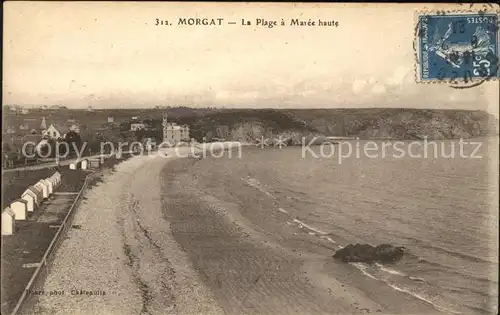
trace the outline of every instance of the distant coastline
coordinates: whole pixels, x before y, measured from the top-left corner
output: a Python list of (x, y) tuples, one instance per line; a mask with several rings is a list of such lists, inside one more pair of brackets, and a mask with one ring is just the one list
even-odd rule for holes
[[(304, 137), (343, 137), (378, 140), (387, 139), (395, 140), (442, 139), (466, 139), (499, 134), (498, 120), (494, 115), (478, 110), (449, 110), (398, 108), (360, 108), (350, 109), (346, 108), (328, 109), (231, 109), (208, 107), (204, 108), (174, 107), (160, 107), (145, 109), (70, 109), (64, 106), (26, 109), (26, 108), (4, 106), (4, 134), (10, 128), (15, 129), (27, 120), (38, 120), (42, 115), (49, 121), (61, 124), (77, 119), (85, 134), (99, 133), (107, 139), (131, 136), (126, 134), (127, 128), (123, 128), (135, 117), (152, 120), (154, 130), (161, 128), (161, 118), (167, 111), (170, 121), (190, 127), (190, 136), (200, 142), (215, 138), (232, 141), (252, 142), (261, 137), (283, 137), (296, 143)], [(113, 118), (114, 124), (107, 123), (109, 116)]]

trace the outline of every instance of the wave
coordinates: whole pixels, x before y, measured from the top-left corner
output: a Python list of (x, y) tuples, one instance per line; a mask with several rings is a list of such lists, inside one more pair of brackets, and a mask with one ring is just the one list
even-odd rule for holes
[[(436, 309), (442, 312), (449, 314), (459, 314), (461, 313), (451, 309), (438, 304), (427, 297), (424, 296), (420, 293), (410, 289), (403, 287), (397, 285), (388, 281), (389, 280), (379, 278), (372, 274), (368, 271), (369, 267), (368, 265), (361, 263), (349, 263), (354, 266), (359, 270), (366, 276), (372, 279), (384, 282), (386, 284), (393, 289), (410, 295), (433, 306)], [(389, 273), (394, 274), (403, 275), (408, 278), (412, 278), (407, 276), (403, 273), (388, 268), (384, 268), (386, 272), (389, 271)]]
[(447, 291), (448, 289), (450, 292), (462, 294), (468, 294), (473, 293), (481, 296), (485, 298), (493, 298), (497, 297), (497, 294), (493, 293), (484, 292), (477, 290), (465, 287), (447, 287)]
[(326, 237), (326, 240), (330, 242), (331, 243), (336, 244), (336, 243), (332, 238), (328, 237)]
[(278, 212), (279, 211), (283, 213), (288, 213), (288, 211), (282, 208), (278, 208)]
[(299, 224), (299, 225), (304, 227), (312, 231), (321, 235), (326, 235), (329, 234), (320, 230), (310, 226), (303, 222), (297, 219), (293, 219), (293, 221)]
[(358, 269), (365, 275), (375, 280), (382, 280), (378, 278), (371, 274), (367, 271), (368, 267), (368, 266), (362, 263), (352, 263), (350, 264), (354, 266)]
[(390, 268), (387, 267), (379, 263), (375, 263), (376, 266), (381, 270), (387, 273), (394, 275), (396, 275), (404, 277), (408, 277), (408, 275), (400, 271)]
[(272, 195), (269, 191), (266, 190), (260, 182), (256, 179), (249, 176), (245, 177), (247, 178), (240, 178), (249, 185), (257, 189), (263, 193), (267, 195), (273, 199), (276, 199), (276, 197)]
[(486, 259), (455, 251), (442, 247), (433, 245), (423, 244), (422, 245), (422, 246), (430, 249), (435, 249), (446, 253), (452, 256), (474, 262), (492, 264), (499, 264), (497, 263), (499, 262)]
[(498, 283), (497, 280), (479, 277), (468, 273), (461, 272), (453, 267), (430, 261), (426, 259), (407, 252), (405, 256), (404, 260), (408, 261), (412, 261), (412, 260), (418, 264), (423, 264), (430, 267), (434, 267), (438, 271), (441, 273), (443, 272), (460, 276), (469, 278), (473, 280), (485, 283)]
[(436, 251), (444, 252), (452, 256), (474, 262), (492, 264), (498, 264), (498, 261), (494, 261), (467, 254), (453, 250), (440, 246), (429, 244), (429, 243), (422, 240), (411, 237), (406, 236), (402, 236), (405, 238), (416, 243), (425, 248), (429, 249), (438, 250)]

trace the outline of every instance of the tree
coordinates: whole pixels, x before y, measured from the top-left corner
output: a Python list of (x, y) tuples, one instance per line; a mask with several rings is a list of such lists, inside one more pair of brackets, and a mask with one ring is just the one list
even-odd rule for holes
[(130, 129), (130, 124), (131, 126), (130, 122), (124, 122), (120, 123), (120, 131), (129, 131)]
[(2, 144), (2, 152), (7, 152), (11, 151), (11, 148), (9, 144), (10, 143), (4, 142)]
[(140, 142), (146, 135), (146, 133), (144, 129), (140, 128), (135, 131), (136, 140)]
[(70, 150), (70, 152), (73, 152), (75, 149), (79, 151), (82, 145), (82, 140), (80, 134), (74, 131), (69, 130), (65, 137), (65, 143), (66, 141), (69, 146)]

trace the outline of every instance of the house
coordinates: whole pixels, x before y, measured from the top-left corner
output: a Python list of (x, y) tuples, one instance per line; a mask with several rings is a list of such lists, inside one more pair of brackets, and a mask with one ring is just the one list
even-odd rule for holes
[(62, 134), (60, 130), (61, 130), (57, 125), (51, 124), (47, 129), (42, 132), (42, 136), (45, 137), (47, 137), (51, 139), (58, 139), (62, 137)]
[(24, 122), (23, 123), (19, 125), (19, 130), (23, 131), (27, 131), (31, 129), (30, 128), (28, 124)]
[(154, 138), (145, 138), (144, 141), (144, 145), (147, 151), (151, 151), (155, 149), (156, 147), (156, 142)]
[(6, 129), (5, 133), (6, 131), (6, 135), (7, 134), (11, 135), (16, 133), (16, 131), (14, 127), (10, 126), (9, 125)]
[(166, 113), (163, 118), (163, 142), (167, 142), (174, 145), (182, 141), (189, 141), (190, 137), (189, 131), (189, 126), (185, 125), (178, 125), (174, 123), (168, 123), (167, 116)]
[(38, 133), (39, 126), (37, 120), (32, 118), (28, 119), (23, 119), (21, 123), (18, 126), (18, 128), (19, 134)]
[(145, 129), (145, 124), (143, 123), (131, 123), (130, 126), (130, 130), (132, 131), (136, 131), (140, 129)]
[(29, 114), (29, 110), (25, 108), (24, 107), (21, 111), (21, 115), (22, 114), (24, 115)]
[(189, 132), (189, 127), (186, 125), (169, 124), (166, 128), (165, 138), (164, 141), (168, 141), (169, 143), (176, 144), (183, 141), (189, 141), (190, 137)]
[(26, 118), (28, 119), (23, 119), (16, 128), (16, 132), (20, 133), (18, 134), (38, 133), (39, 126), (37, 120), (33, 118)]
[(110, 123), (114, 123), (114, 117), (111, 117), (111, 116), (107, 118), (107, 122)]

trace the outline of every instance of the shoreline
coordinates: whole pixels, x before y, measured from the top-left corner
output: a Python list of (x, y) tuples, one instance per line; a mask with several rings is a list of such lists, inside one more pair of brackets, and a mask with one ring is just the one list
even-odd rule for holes
[[(141, 308), (146, 308), (150, 314), (160, 314), (167, 309), (176, 314), (216, 314), (252, 311), (271, 314), (339, 313), (364, 314), (368, 311), (382, 314), (441, 313), (432, 305), (406, 293), (391, 288), (381, 281), (369, 278), (354, 266), (333, 261), (332, 242), (317, 229), (309, 231), (308, 221), (298, 220), (302, 226), (286, 224), (295, 220), (271, 198), (264, 200), (258, 191), (244, 183), (238, 188), (248, 193), (249, 208), (241, 208), (240, 200), (225, 198), (221, 178), (213, 178), (210, 172), (222, 172), (212, 168), (209, 154), (206, 161), (175, 156), (165, 159), (136, 156), (118, 165), (116, 171), (105, 176), (102, 182), (87, 192), (85, 204), (76, 212), (75, 223), (82, 226), (82, 230), (74, 230), (56, 255), (56, 261), (45, 287), (46, 292), (63, 287), (106, 291), (107, 295), (95, 295), (92, 299), (72, 297), (42, 297), (38, 309), (43, 314), (118, 314), (138, 314)], [(274, 274), (266, 269), (272, 266), (279, 267)], [(99, 221), (94, 215), (95, 209), (100, 209)], [(231, 145), (219, 145), (223, 149), (231, 149)], [(150, 184), (157, 181), (160, 185), (155, 188)], [(243, 293), (248, 297), (241, 305)], [(320, 240), (310, 241), (318, 235)], [(105, 252), (107, 256), (100, 256), (99, 252)]]
[[(159, 174), (162, 168), (176, 159), (154, 159), (144, 156), (135, 156), (118, 165), (114, 171), (104, 176), (102, 181), (85, 193), (84, 200), (75, 215), (74, 224), (82, 227), (70, 231), (56, 254), (53, 266), (43, 288), (43, 292), (64, 291), (64, 295), (55, 296), (41, 295), (32, 311), (41, 314), (136, 314), (145, 312), (152, 314), (162, 314), (168, 312), (175, 314), (219, 314), (216, 304), (210, 302), (210, 294), (205, 290), (189, 267), (189, 261), (183, 258), (184, 253), (169, 236), (169, 222), (164, 220), (161, 214), (160, 185)], [(73, 289), (83, 289), (89, 291), (101, 291), (107, 294), (85, 295), (70, 295)], [(196, 301), (189, 300), (196, 296)]]
[[(213, 161), (207, 161), (205, 167), (193, 167), (194, 169), (190, 174), (194, 177), (206, 177), (202, 184), (195, 189), (202, 190), (207, 184), (211, 194), (215, 194), (218, 199), (225, 200), (233, 204), (238, 204), (240, 208), (237, 211), (245, 212), (245, 216), (257, 226), (264, 226), (269, 223), (268, 231), (279, 231), (279, 238), (283, 238), (282, 230), (282, 225), (286, 224), (297, 228), (296, 233), (302, 233), (305, 237), (309, 237), (311, 243), (314, 238), (322, 239), (321, 244), (331, 246), (327, 240), (330, 236), (336, 240), (335, 235), (331, 236), (322, 231), (332, 231), (327, 224), (321, 224), (319, 217), (306, 214), (308, 211), (312, 211), (313, 206), (307, 208), (307, 202), (304, 202), (299, 208), (305, 207), (294, 211), (294, 207), (293, 202), (299, 198), (291, 198), (289, 203), (290, 209), (282, 204), (290, 193), (299, 194), (294, 185), (286, 185), (283, 189), (279, 186), (273, 185), (274, 179), (266, 175), (266, 169), (258, 166), (259, 163), (252, 163), (253, 158), (245, 161), (236, 161), (226, 164), (225, 159), (219, 159), (218, 163), (215, 158)], [(403, 281), (399, 281), (403, 275), (396, 274), (398, 266), (395, 270), (379, 270), (373, 275), (380, 277), (379, 271), (391, 274), (390, 279), (392, 283), (384, 283), (384, 280), (378, 281), (379, 285), (385, 286), (384, 288), (391, 291), (397, 291), (412, 290), (414, 297), (411, 299), (418, 299), (429, 305), (434, 303), (437, 308), (451, 314), (458, 312), (463, 312), (468, 313), (468, 306), (474, 307), (474, 304), (462, 304), (453, 301), (453, 298), (447, 299), (441, 299), (449, 292), (444, 288), (435, 287), (444, 291), (426, 292), (426, 286), (421, 288), (419, 282), (419, 274), (415, 275), (410, 271), (408, 277)], [(256, 160), (262, 162), (271, 159), (279, 161), (285, 161), (277, 158), (280, 153), (273, 155), (266, 155), (264, 160)], [(237, 181), (238, 177), (246, 177), (243, 175), (249, 175), (247, 180), (243, 186)], [(348, 238), (338, 243), (345, 245), (349, 243), (357, 243), (353, 239)], [(240, 196), (240, 194), (245, 194), (248, 189), (248, 194), (252, 193), (254, 200)], [(261, 213), (268, 218), (267, 222), (258, 217), (256, 213)], [(226, 171), (222, 169), (226, 166), (238, 174), (235, 176), (232, 175), (231, 171)], [(486, 310), (492, 306), (485, 300), (483, 307)], [(271, 225), (271, 221), (275, 218), (279, 218), (279, 222), (275, 225)], [(323, 257), (331, 257), (332, 252), (324, 252)], [(225, 187), (229, 190), (227, 193), (221, 190), (224, 188), (216, 189), (217, 186)], [(356, 267), (348, 265), (341, 267), (343, 269), (348, 268), (353, 269)], [(488, 294), (492, 291), (481, 291), (477, 294)], [(303, 217), (297, 210), (303, 210), (306, 212)], [(338, 279), (347, 278), (341, 272)], [(386, 293), (388, 297), (395, 296), (393, 292)], [(469, 290), (471, 286), (465, 285), (463, 290)], [(287, 168), (288, 172), (294, 172), (296, 169)], [(325, 258), (326, 263), (331, 263), (331, 259)], [(389, 278), (389, 275), (382, 275), (382, 279)], [(483, 303), (477, 299), (471, 300), (477, 303)], [(261, 184), (257, 179), (270, 185)], [(360, 275), (363, 271), (359, 270), (355, 270)], [(404, 296), (409, 294), (404, 292), (400, 292)], [(440, 259), (447, 259), (443, 254)], [(375, 271), (370, 269), (365, 272), (370, 272)], [(381, 289), (371, 287), (376, 291)], [(476, 311), (481, 314), (479, 307)], [(431, 282), (431, 278), (426, 278), (424, 274), (425, 278)], [(368, 282), (359, 280), (359, 283)], [(468, 265), (469, 270), (470, 268), (474, 265)], [(290, 176), (284, 176), (285, 180)], [(389, 243), (393, 240), (385, 240)], [(214, 176), (220, 178), (215, 180)], [(353, 274), (347, 271), (346, 274)], [(272, 168), (272, 163), (268, 165)], [(256, 157), (250, 154), (250, 157)], [(364, 239), (369, 243), (371, 241)], [(230, 180), (233, 176), (234, 180)], [(348, 276), (347, 279), (351, 280)]]
[[(251, 235), (245, 239), (254, 238), (257, 244), (266, 248), (271, 247), (275, 253), (285, 253), (291, 259), (302, 261), (302, 267), (307, 275), (309, 284), (314, 283), (325, 290), (321, 294), (328, 292), (339, 305), (335, 307), (336, 312), (358, 313), (362, 310), (367, 310), (384, 313), (417, 312), (442, 314), (434, 306), (408, 294), (396, 291), (377, 280), (369, 279), (353, 266), (337, 263), (332, 258), (333, 252), (324, 243), (319, 245), (311, 246), (306, 239), (310, 237), (309, 233), (298, 227), (293, 227), (288, 233), (289, 239), (282, 240), (283, 234), (277, 239), (270, 238), (269, 230), (262, 230), (241, 214), (237, 209), (224, 206), (224, 202), (209, 196), (200, 198), (213, 204), (215, 211), (240, 228), (243, 234)], [(167, 170), (169, 168), (184, 168), (198, 164), (197, 160), (192, 162), (179, 160), (166, 166), (164, 171), (169, 178), (176, 175), (176, 170)], [(216, 279), (205, 278), (205, 283), (210, 287), (215, 286)], [(218, 296), (221, 304), (227, 303), (225, 292), (224, 296)], [(195, 172), (201, 170), (193, 170), (187, 178), (196, 177)], [(195, 260), (202, 259), (198, 253), (193, 256)], [(374, 295), (374, 291), (384, 291), (381, 295)], [(401, 307), (400, 300), (405, 300), (406, 305)], [(187, 190), (195, 191), (200, 188), (191, 187)], [(187, 186), (187, 181), (183, 181), (179, 185)], [(276, 230), (282, 231), (283, 227), (276, 227)], [(189, 209), (188, 203), (182, 208)], [(271, 222), (273, 218), (267, 218), (266, 221)], [(356, 279), (353, 286), (351, 279)], [(208, 271), (200, 269), (199, 273)], [(193, 200), (195, 196), (186, 199)], [(294, 249), (289, 248), (291, 243)], [(201, 234), (197, 230), (195, 234)], [(303, 236), (297, 236), (299, 232)], [(309, 245), (304, 246), (303, 242)], [(177, 199), (182, 197), (172, 197)], [(181, 167), (180, 164), (186, 164)], [(230, 240), (226, 239), (224, 243)]]

